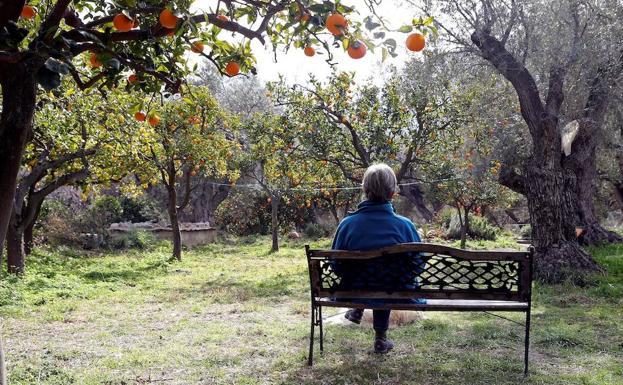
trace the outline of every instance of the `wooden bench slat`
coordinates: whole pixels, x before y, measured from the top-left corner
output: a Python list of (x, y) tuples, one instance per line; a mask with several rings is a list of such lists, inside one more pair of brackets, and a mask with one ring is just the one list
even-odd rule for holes
[(529, 306), (528, 302), (501, 301), (463, 300), (428, 300), (426, 304), (385, 304), (371, 305), (360, 302), (344, 301), (338, 301), (325, 299), (321, 299), (316, 302), (322, 306), (333, 307), (356, 308), (361, 308), (381, 310), (402, 310), (431, 311), (520, 311), (525, 312)]
[(506, 261), (520, 261), (529, 258), (529, 251), (506, 251), (468, 250), (458, 249), (443, 245), (424, 243), (405, 243), (374, 250), (364, 251), (332, 250), (309, 250), (311, 259), (323, 258), (348, 259), (370, 259), (385, 255), (413, 252), (433, 253), (453, 256), (468, 260), (497, 261), (501, 260)]

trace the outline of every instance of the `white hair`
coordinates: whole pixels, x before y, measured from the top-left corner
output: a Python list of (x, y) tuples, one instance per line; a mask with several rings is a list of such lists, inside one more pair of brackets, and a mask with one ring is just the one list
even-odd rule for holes
[(367, 168), (363, 177), (362, 187), (365, 198), (372, 201), (378, 201), (382, 202), (390, 200), (397, 190), (397, 179), (393, 170), (387, 164), (381, 163), (374, 164)]

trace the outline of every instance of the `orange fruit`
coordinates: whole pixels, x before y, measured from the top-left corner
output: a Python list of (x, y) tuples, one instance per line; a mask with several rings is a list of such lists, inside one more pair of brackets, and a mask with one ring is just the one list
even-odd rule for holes
[(160, 117), (156, 115), (154, 115), (149, 117), (148, 122), (151, 126), (156, 127), (160, 122)]
[(221, 20), (219, 21), (228, 22), (229, 20), (229, 19), (226, 15), (220, 14), (218, 16), (217, 14), (217, 19)]
[(367, 50), (365, 44), (360, 41), (355, 41), (349, 45), (348, 51), (348, 55), (352, 58), (355, 59), (359, 59), (365, 56)]
[(310, 20), (311, 16), (309, 13), (306, 13), (302, 15), (299, 18), (299, 20), (302, 22), (306, 22)]
[(133, 84), (137, 82), (138, 80), (138, 76), (135, 74), (131, 74), (128, 78), (128, 83)]
[(408, 36), (406, 40), (406, 46), (410, 51), (414, 51), (417, 52), (423, 50), (425, 46), (425, 36), (419, 33), (413, 33)]
[(90, 59), (90, 63), (93, 68), (97, 68), (102, 66), (102, 64), (99, 60), (96, 53), (91, 53)]
[(145, 121), (146, 117), (146, 114), (144, 112), (140, 111), (139, 111), (134, 114), (135, 119), (140, 122)]
[(173, 29), (177, 26), (178, 18), (171, 10), (165, 8), (160, 14), (159, 17), (160, 24), (164, 27), (169, 29)]
[(238, 74), (240, 71), (240, 66), (237, 62), (233, 61), (232, 61), (227, 64), (225, 69), (226, 73), (230, 76), (234, 76)]
[(309, 46), (308, 46), (304, 48), (304, 54), (309, 57), (311, 57), (315, 55), (315, 49), (313, 47)]
[(134, 26), (134, 20), (133, 20), (129, 18), (124, 14), (122, 13), (118, 13), (120, 14), (115, 15), (113, 19), (113, 25), (115, 29), (121, 32), (127, 32), (131, 30)]
[(326, 27), (333, 35), (337, 36), (342, 35), (348, 24), (348, 21), (340, 14), (335, 13), (328, 16), (326, 22)]
[(32, 6), (26, 5), (25, 4), (21, 12), (21, 17), (25, 19), (31, 19), (36, 15), (36, 11), (35, 10)]
[(191, 44), (191, 51), (195, 53), (199, 53), (203, 52), (204, 48), (204, 44), (200, 41), (196, 41)]

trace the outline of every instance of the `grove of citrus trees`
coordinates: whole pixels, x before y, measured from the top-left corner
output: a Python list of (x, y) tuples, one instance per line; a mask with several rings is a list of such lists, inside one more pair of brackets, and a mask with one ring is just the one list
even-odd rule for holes
[[(166, 212), (173, 231), (173, 257), (181, 260), (182, 246), (178, 220), (205, 181), (217, 181), (227, 189), (252, 185), (264, 193), (271, 208), (272, 250), (278, 250), (279, 211), (294, 202), (297, 208), (327, 207), (336, 221), (345, 215), (366, 167), (376, 162), (386, 162), (395, 169), (404, 196), (426, 222), (434, 218), (435, 203), (453, 205), (460, 214), (464, 242), (470, 212), (487, 205), (503, 206), (522, 194), (527, 200), (537, 258), (537, 275), (546, 280), (558, 280), (577, 273), (599, 271), (599, 267), (577, 241), (578, 228), (587, 243), (622, 240), (600, 225), (594, 202), (599, 178), (597, 154), (603, 132), (614, 120), (610, 100), (620, 92), (617, 81), (623, 71), (623, 53), (616, 43), (623, 34), (621, 23), (614, 21), (623, 7), (604, 1), (555, 1), (556, 16), (540, 1), (504, 3), (461, 1), (414, 2), (414, 14), (393, 31), (375, 11), (374, 1), (364, 1), (355, 8), (340, 1), (287, 0), (214, 2), (208, 11), (197, 10), (190, 1), (145, 1), (40, 0), (0, 3), (0, 85), (3, 93), (0, 126), (0, 249), (6, 241), (9, 272), (23, 272), (35, 222), (45, 197), (62, 185), (80, 186), (87, 196), (101, 184), (128, 183), (144, 189), (161, 185), (167, 194)], [(252, 39), (270, 46), (274, 50), (297, 50), (308, 58), (323, 54), (334, 73), (325, 80), (310, 75), (303, 84), (275, 81), (263, 88), (253, 80), (221, 84), (220, 78), (251, 76), (260, 71), (250, 46)], [(352, 61), (374, 53), (380, 61), (399, 55), (398, 43), (389, 33), (404, 33), (403, 50), (411, 54), (402, 69), (386, 67), (382, 75), (366, 84), (340, 69), (333, 53), (342, 49)], [(562, 152), (560, 130), (574, 120), (580, 128), (569, 153)], [(568, 38), (561, 48), (555, 44), (562, 28)]]

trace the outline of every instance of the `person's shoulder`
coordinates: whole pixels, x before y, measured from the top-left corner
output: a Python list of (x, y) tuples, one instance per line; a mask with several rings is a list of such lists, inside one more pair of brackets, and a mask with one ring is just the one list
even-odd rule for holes
[(356, 214), (351, 214), (346, 216), (340, 221), (339, 226), (340, 227), (348, 226), (351, 223), (356, 220), (357, 216)]
[(413, 222), (408, 218), (401, 215), (395, 214), (396, 219), (401, 223), (406, 226), (410, 228), (415, 228), (415, 226)]

